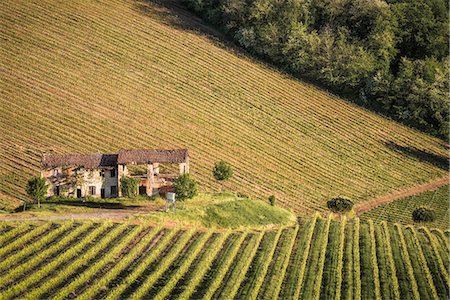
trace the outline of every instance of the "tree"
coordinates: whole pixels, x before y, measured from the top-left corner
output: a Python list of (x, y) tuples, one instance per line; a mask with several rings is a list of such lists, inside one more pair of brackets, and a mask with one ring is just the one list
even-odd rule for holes
[(220, 161), (215, 163), (215, 164), (212, 171), (214, 178), (220, 182), (221, 184), (221, 190), (223, 190), (223, 181), (227, 180), (232, 177), (233, 172), (232, 167), (226, 162), (222, 160)]
[(188, 173), (180, 175), (177, 179), (176, 178), (173, 184), (173, 188), (176, 195), (176, 198), (182, 201), (186, 199), (190, 199), (196, 196), (198, 192), (198, 189), (196, 181), (192, 178), (190, 176)]
[(27, 194), (31, 197), (38, 203), (38, 207), (40, 207), (40, 202), (44, 200), (45, 200), (48, 189), (48, 185), (45, 178), (41, 177), (31, 177), (33, 178), (29, 179), (27, 184), (26, 189)]
[(331, 199), (327, 202), (327, 206), (332, 212), (337, 213), (344, 213), (352, 210), (353, 206), (353, 202), (349, 199), (345, 197), (337, 197)]
[(272, 195), (268, 197), (268, 200), (271, 206), (275, 206), (276, 198), (274, 195)]
[(434, 211), (425, 207), (420, 207), (416, 209), (415, 209), (412, 214), (413, 221), (418, 222), (433, 222), (435, 219), (435, 215)]
[[(340, 0), (336, 1), (328, 0), (313, 1), (295, 0), (286, 1), (268, 0), (182, 0), (186, 5), (198, 14), (221, 29), (236, 42), (252, 54), (259, 57), (296, 76), (309, 79), (374, 110), (381, 112), (401, 122), (440, 137), (447, 139), (449, 124), (448, 119), (448, 58), (449, 54), (448, 41), (448, 1), (440, 0)], [(409, 74), (404, 73), (406, 67), (404, 59), (411, 61), (414, 72)], [(426, 66), (428, 74), (420, 74), (422, 65)], [(440, 64), (431, 63), (434, 59)]]
[(121, 190), (123, 195), (127, 197), (133, 197), (137, 196), (138, 189), (139, 179), (126, 177), (127, 176), (122, 176), (121, 181)]

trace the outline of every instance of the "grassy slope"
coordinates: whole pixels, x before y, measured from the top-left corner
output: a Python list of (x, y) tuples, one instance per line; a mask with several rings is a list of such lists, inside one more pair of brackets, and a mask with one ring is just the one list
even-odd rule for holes
[[(42, 203), (40, 208), (35, 204), (27, 205), (26, 211), (7, 215), (0, 215), (0, 222), (4, 220), (21, 218), (25, 219), (29, 218), (48, 219), (71, 216), (70, 218), (88, 218), (97, 219), (102, 218), (107, 219), (112, 218), (123, 221), (128, 220), (139, 223), (153, 224), (184, 225), (205, 228), (215, 227), (236, 229), (265, 228), (282, 225), (291, 225), (296, 223), (296, 216), (291, 212), (280, 207), (275, 207), (261, 201), (238, 197), (232, 193), (203, 194), (184, 202), (177, 201), (175, 213), (171, 210), (167, 213), (163, 212), (166, 208), (166, 201), (160, 198), (150, 201), (146, 198), (126, 199), (122, 198), (112, 199), (91, 199), (87, 201), (71, 198), (52, 198)], [(122, 215), (113, 215), (117, 213)]]
[[(68, 297), (79, 297), (85, 299), (111, 297), (113, 292), (120, 298), (130, 298), (138, 289), (148, 298), (174, 299), (182, 293), (185, 299), (196, 290), (213, 292), (234, 284), (236, 296), (242, 293), (264, 299), (272, 299), (274, 294), (290, 300), (296, 293), (302, 299), (311, 299), (311, 295), (332, 299), (337, 298), (338, 289), (344, 300), (350, 295), (360, 295), (365, 299), (375, 299), (376, 295), (386, 298), (392, 298), (392, 292), (407, 298), (414, 293), (425, 299), (448, 298), (448, 272), (445, 266), (448, 262), (448, 246), (442, 238), (444, 233), (434, 230), (428, 233), (414, 227), (348, 222), (342, 228), (341, 223), (318, 218), (315, 222), (308, 221), (300, 227), (297, 236), (292, 234), (293, 227), (284, 228), (279, 231), (264, 231), (260, 234), (252, 231), (201, 231), (181, 229), (166, 229), (91, 222), (82, 230), (79, 223), (68, 222), (48, 224), (43, 222), (33, 230), (29, 230), (30, 223), (18, 225), (1, 221), (2, 231), (0, 238), (0, 298), (35, 298), (39, 296), (44, 298), (61, 299)], [(348, 284), (345, 280), (347, 269), (352, 273), (354, 284)], [(281, 284), (266, 289), (274, 279)], [(345, 270), (344, 274), (335, 268), (339, 265)], [(82, 257), (79, 247), (85, 244)], [(247, 262), (246, 268), (238, 268), (244, 266), (239, 262)], [(88, 243), (93, 237), (97, 237), (94, 243)], [(306, 251), (302, 244), (311, 245)], [(345, 229), (354, 234), (348, 236)], [(398, 285), (391, 283), (394, 277)], [(300, 270), (301, 274), (297, 274), (294, 270)]]
[(409, 197), (390, 203), (379, 206), (361, 215), (362, 219), (384, 220), (392, 222), (400, 222), (405, 224), (412, 223), (412, 213), (416, 208), (424, 206), (429, 208), (436, 212), (436, 221), (424, 224), (431, 227), (439, 227), (445, 229), (449, 228), (450, 221), (449, 216), (450, 216), (449, 197), (449, 186), (447, 185), (433, 191), (429, 191), (413, 196)]
[(444, 175), (446, 171), (430, 162), (441, 162), (446, 153), (441, 141), (392, 122), (347, 103), (313, 86), (289, 78), (222, 45), (216, 37), (206, 36), (204, 31), (213, 32), (194, 17), (168, 1), (163, 2), (169, 8), (156, 5), (151, 1), (116, 0), (112, 1), (14, 1), (3, 1), (0, 10), (0, 98), (0, 192), (24, 199), (23, 187), (27, 178), (39, 170), (40, 155), (44, 152), (114, 152), (121, 148), (189, 148), (191, 156), (191, 170), (205, 190), (218, 188), (211, 175), (211, 167), (219, 158), (228, 161), (235, 167), (235, 176), (225, 187), (263, 198), (275, 193), (281, 205), (305, 213), (315, 210), (324, 211), (327, 198), (340, 194), (362, 201), (398, 188), (432, 180)]
[(297, 222), (295, 216), (288, 211), (278, 207), (273, 207), (268, 204), (261, 201), (257, 201), (243, 198), (236, 198), (235, 196), (226, 194), (222, 195), (202, 195), (185, 203), (177, 203), (177, 208), (176, 212), (170, 212), (167, 214), (156, 213), (150, 214), (143, 218), (137, 217), (144, 220), (164, 222), (168, 221), (185, 224), (191, 224), (209, 227), (236, 228), (247, 228), (276, 224), (280, 224), (285, 225)]

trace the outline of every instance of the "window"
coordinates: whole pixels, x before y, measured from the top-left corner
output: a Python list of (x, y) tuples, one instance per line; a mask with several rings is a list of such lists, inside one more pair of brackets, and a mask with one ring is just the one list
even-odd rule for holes
[(116, 176), (115, 172), (116, 174), (116, 170), (115, 169), (111, 169), (113, 170), (110, 170), (110, 177), (112, 178)]
[(89, 195), (96, 195), (96, 187), (94, 186), (89, 186)]
[(100, 177), (104, 177), (104, 170), (100, 170), (99, 173)]
[(110, 187), (111, 191), (110, 193), (111, 195), (112, 196), (116, 196), (117, 194), (117, 186), (112, 186)]

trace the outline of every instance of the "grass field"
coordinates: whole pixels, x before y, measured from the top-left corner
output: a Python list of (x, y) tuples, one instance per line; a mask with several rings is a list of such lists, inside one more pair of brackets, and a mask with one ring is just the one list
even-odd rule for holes
[(68, 198), (57, 198), (49, 200), (43, 202), (39, 208), (37, 204), (29, 204), (25, 211), (20, 210), (13, 214), (0, 215), (0, 221), (23, 219), (55, 220), (62, 219), (110, 219), (114, 218), (126, 221), (155, 224), (184, 226), (200, 228), (255, 229), (265, 229), (282, 225), (291, 225), (297, 223), (297, 218), (294, 213), (280, 207), (272, 206), (261, 201), (238, 197), (229, 193), (220, 193), (216, 194), (201, 194), (185, 202), (177, 201), (175, 212), (172, 207), (166, 213), (166, 201), (160, 198), (150, 201), (144, 197), (135, 199), (93, 199), (84, 202), (80, 199)]
[(106, 222), (16, 223), (0, 222), (0, 298), (59, 299), (73, 298), (82, 299), (115, 299), (119, 298), (186, 299), (236, 298), (243, 299), (400, 299), (448, 299), (449, 279), (448, 232), (406, 226), (360, 221), (337, 222), (315, 216), (303, 225), (263, 231), (225, 231), (154, 227)]
[(170, 0), (157, 4), (152, 1), (114, 0), (36, 1), (5, 0), (0, 7), (0, 193), (25, 200), (24, 186), (28, 178), (38, 173), (42, 153), (82, 153), (115, 152), (121, 148), (188, 148), (191, 156), (191, 171), (204, 190), (217, 190), (220, 186), (212, 179), (211, 170), (214, 162), (223, 159), (234, 165), (235, 176), (224, 188), (265, 199), (272, 194), (277, 196), (279, 204), (300, 213), (326, 210), (325, 203), (331, 196), (342, 195), (350, 197), (357, 202), (404, 187), (433, 180), (446, 174), (446, 149), (443, 142), (385, 119), (346, 102), (318, 88), (293, 79), (253, 60), (223, 44), (220, 36)]
[(429, 191), (379, 206), (361, 215), (361, 219), (385, 220), (391, 222), (397, 222), (405, 224), (413, 223), (412, 214), (415, 209), (422, 206), (429, 208), (435, 212), (436, 216), (436, 221), (429, 223), (424, 223), (424, 225), (431, 227), (436, 227), (444, 229), (448, 229), (450, 225), (449, 188), (449, 184), (435, 190)]
[(207, 227), (215, 227), (233, 229), (247, 229), (264, 226), (285, 225), (296, 223), (296, 218), (294, 214), (283, 208), (271, 206), (267, 203), (259, 201), (243, 198), (239, 198), (234, 195), (225, 193), (218, 195), (202, 194), (184, 203), (177, 203), (177, 207), (175, 212), (161, 213), (160, 211), (165, 208), (165, 201), (157, 201), (159, 205), (158, 211), (143, 216), (133, 217), (129, 218), (145, 222), (147, 221), (162, 224), (166, 222), (178, 224), (186, 224), (190, 226)]

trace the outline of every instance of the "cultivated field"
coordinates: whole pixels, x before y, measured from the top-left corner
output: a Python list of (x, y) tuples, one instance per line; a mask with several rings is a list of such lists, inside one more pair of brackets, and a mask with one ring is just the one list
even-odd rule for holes
[(0, 228), (0, 298), (55, 299), (116, 299), (120, 298), (185, 299), (209, 299), (213, 298), (242, 299), (447, 299), (449, 284), (448, 231), (434, 230), (382, 223), (362, 222), (357, 219), (351, 222), (338, 222), (316, 216), (301, 226), (287, 227), (272, 231), (199, 231), (194, 229), (166, 228), (105, 222), (99, 223), (87, 222), (79, 223), (73, 222), (32, 224), (24, 222), (17, 224), (2, 222)]
[[(225, 188), (262, 198), (275, 193), (280, 204), (301, 213), (325, 210), (326, 200), (333, 196), (344, 195), (360, 201), (404, 187), (437, 179), (446, 174), (446, 149), (441, 141), (392, 122), (348, 103), (315, 87), (293, 79), (269, 68), (222, 44), (221, 37), (171, 1), (163, 2), (123, 0), (27, 1), (3, 0), (0, 11), (0, 193), (25, 199), (23, 188), (28, 177), (38, 173), (41, 153), (114, 152), (121, 148), (188, 148), (191, 155), (191, 169), (204, 190), (219, 189), (211, 174), (213, 162), (224, 159), (235, 167), (235, 175)], [(248, 243), (259, 243), (258, 236), (251, 235)]]
[(438, 189), (426, 192), (390, 203), (379, 206), (361, 215), (361, 219), (385, 220), (391, 222), (399, 222), (405, 224), (413, 223), (412, 218), (412, 214), (415, 209), (422, 206), (430, 209), (434, 211), (436, 215), (436, 221), (424, 224), (429, 227), (438, 227), (444, 229), (448, 229), (450, 225), (449, 222), (450, 211), (449, 200), (449, 184)]

